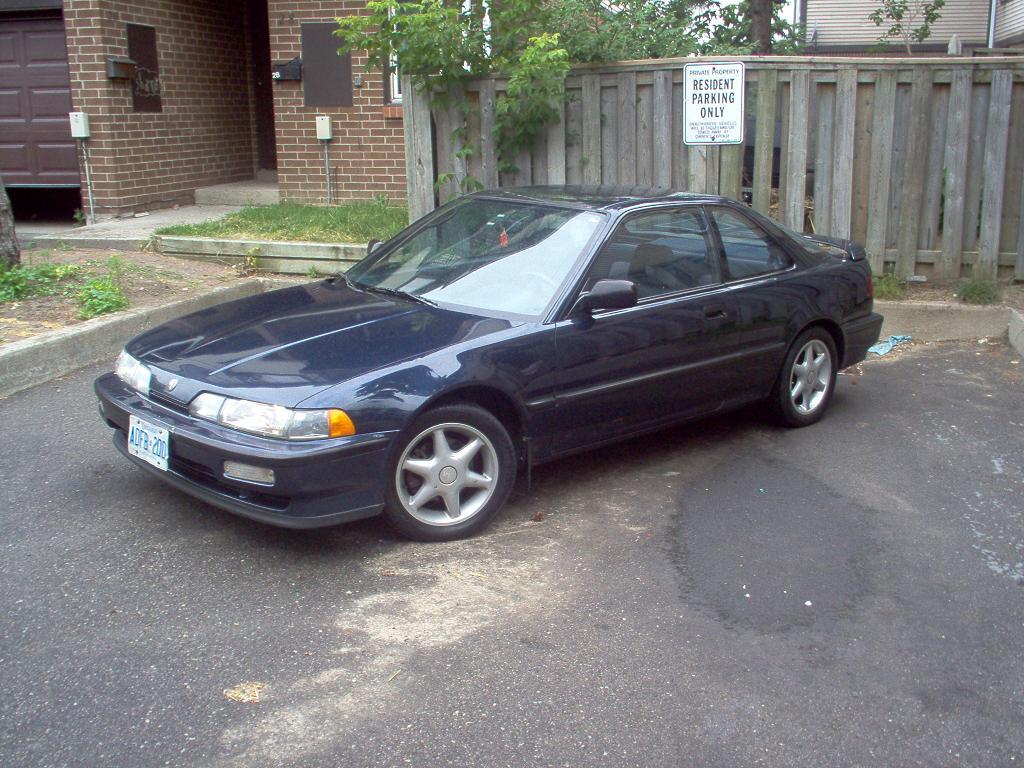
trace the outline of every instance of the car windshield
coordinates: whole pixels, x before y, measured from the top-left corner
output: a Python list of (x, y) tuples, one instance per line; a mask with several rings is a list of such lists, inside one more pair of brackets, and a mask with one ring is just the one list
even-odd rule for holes
[(538, 316), (549, 306), (563, 282), (604, 219), (601, 213), (542, 205), (472, 197), (439, 210), (420, 231), (397, 245), (371, 255), (350, 269), (345, 277), (357, 287), (406, 294), (423, 300), (490, 312)]

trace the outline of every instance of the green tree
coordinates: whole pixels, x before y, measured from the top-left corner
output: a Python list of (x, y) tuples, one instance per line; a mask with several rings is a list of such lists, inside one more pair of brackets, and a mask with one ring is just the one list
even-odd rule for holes
[(533, 143), (538, 131), (557, 116), (564, 99), (564, 79), (572, 63), (672, 57), (701, 53), (741, 53), (755, 50), (753, 3), (768, 3), (774, 13), (772, 36), (790, 50), (795, 46), (795, 31), (779, 17), (781, 0), (744, 0), (737, 6), (721, 6), (721, 0), (475, 0), (467, 4), (456, 0), (368, 0), (365, 14), (338, 18), (336, 34), (344, 49), (355, 48), (368, 51), (367, 66), (388, 67), (393, 57), (418, 91), (429, 93), (435, 106), (448, 106), (451, 93), (459, 93), (469, 79), (498, 72), (509, 77), (507, 89), (499, 95), (496, 107), (496, 143), (503, 170), (510, 170), (512, 159)]
[(880, 0), (880, 5), (868, 18), (878, 27), (885, 27), (878, 39), (879, 44), (883, 45), (894, 39), (903, 45), (908, 55), (912, 55), (912, 43), (923, 43), (931, 34), (933, 25), (941, 16), (940, 11), (944, 6), (946, 0)]
[[(791, 54), (798, 53), (803, 45), (801, 28), (790, 23), (782, 16), (784, 0), (743, 0), (739, 3), (720, 7), (717, 12), (717, 22), (710, 27), (709, 33), (699, 50), (704, 54), (727, 53), (737, 54), (758, 53)], [(763, 22), (770, 17), (770, 33), (766, 33)], [(770, 12), (766, 12), (766, 6), (770, 6)]]

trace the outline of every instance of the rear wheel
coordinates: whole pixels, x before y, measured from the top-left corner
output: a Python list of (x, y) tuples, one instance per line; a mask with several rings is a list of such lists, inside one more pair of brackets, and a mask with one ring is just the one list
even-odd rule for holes
[(480, 530), (506, 502), (514, 483), (516, 470), (515, 452), (511, 438), (501, 422), (488, 412), (473, 405), (453, 405), (434, 409), (419, 417), (400, 440), (393, 456), (391, 476), (386, 493), (385, 516), (394, 527), (409, 538), (425, 541), (445, 541), (466, 537)]
[(777, 419), (786, 426), (795, 427), (807, 426), (820, 420), (831, 399), (834, 390), (837, 371), (837, 357), (835, 343), (831, 335), (823, 327), (811, 327), (798, 337), (788, 352), (770, 399), (770, 404)]

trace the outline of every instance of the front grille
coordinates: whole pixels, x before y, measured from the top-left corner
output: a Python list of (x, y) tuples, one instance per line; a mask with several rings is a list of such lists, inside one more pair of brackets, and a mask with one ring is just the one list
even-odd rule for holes
[(188, 413), (187, 404), (181, 402), (163, 393), (151, 390), (149, 394), (149, 399), (163, 406), (180, 413)]

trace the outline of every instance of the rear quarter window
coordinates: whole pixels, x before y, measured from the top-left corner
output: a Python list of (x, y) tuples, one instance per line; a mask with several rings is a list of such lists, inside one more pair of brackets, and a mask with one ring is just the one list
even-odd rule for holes
[(793, 262), (787, 251), (759, 226), (739, 213), (725, 208), (712, 208), (711, 214), (719, 233), (722, 242), (726, 264), (731, 279), (742, 279), (783, 270), (792, 266)]

